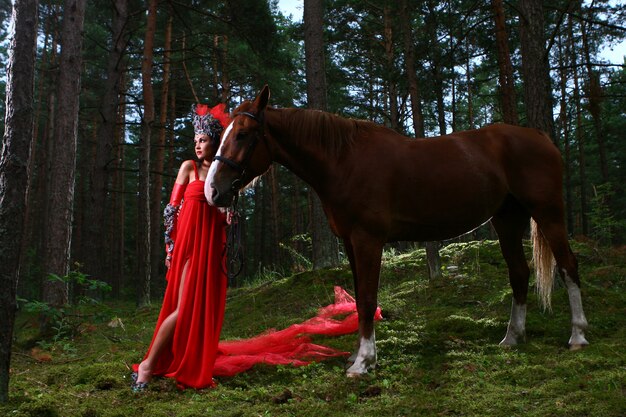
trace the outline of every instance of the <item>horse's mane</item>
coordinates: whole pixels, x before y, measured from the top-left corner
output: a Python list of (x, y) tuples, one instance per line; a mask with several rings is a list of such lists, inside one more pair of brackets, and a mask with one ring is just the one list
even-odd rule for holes
[[(323, 111), (307, 109), (288, 108), (286, 109), (280, 109), (280, 123), (290, 134), (297, 144), (309, 145), (313, 144), (331, 156), (339, 156), (354, 143), (358, 130), (376, 125), (370, 122), (345, 118)], [(267, 108), (271, 111), (277, 109)]]

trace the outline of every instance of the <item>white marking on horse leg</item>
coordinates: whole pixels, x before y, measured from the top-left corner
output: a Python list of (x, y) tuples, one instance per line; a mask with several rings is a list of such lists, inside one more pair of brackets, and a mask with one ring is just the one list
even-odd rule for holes
[(588, 325), (583, 309), (580, 289), (578, 285), (570, 278), (565, 269), (562, 270), (567, 289), (571, 311), (572, 332), (569, 341), (570, 350), (577, 350), (589, 344), (585, 337), (584, 332)]
[(517, 345), (521, 340), (521, 342), (525, 341), (525, 332), (526, 310), (526, 304), (518, 304), (514, 298), (512, 302), (510, 321), (507, 328), (507, 332), (504, 338), (499, 344), (503, 346), (510, 346)]
[(355, 362), (359, 352), (360, 346), (360, 339), (361, 338), (357, 339), (356, 347), (354, 351), (348, 359), (347, 361), (350, 365), (354, 363)]
[(377, 359), (375, 340), (375, 333), (373, 330), (370, 338), (360, 337), (359, 346), (354, 362), (346, 372), (348, 377), (356, 377), (367, 373), (371, 369), (375, 367)]

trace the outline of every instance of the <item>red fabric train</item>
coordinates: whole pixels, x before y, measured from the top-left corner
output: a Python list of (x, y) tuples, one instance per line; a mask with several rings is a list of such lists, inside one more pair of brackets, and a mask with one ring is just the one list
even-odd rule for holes
[[(214, 368), (214, 376), (232, 376), (247, 370), (256, 364), (261, 363), (274, 365), (285, 364), (300, 366), (331, 357), (346, 356), (349, 352), (340, 351), (332, 348), (312, 343), (311, 336), (316, 335), (337, 336), (355, 332), (358, 328), (358, 317), (355, 300), (343, 288), (335, 286), (335, 303), (321, 308), (316, 316), (302, 323), (294, 324), (282, 330), (272, 330), (250, 339), (220, 342)], [(378, 307), (375, 316), (376, 321), (382, 319), (380, 307)]]

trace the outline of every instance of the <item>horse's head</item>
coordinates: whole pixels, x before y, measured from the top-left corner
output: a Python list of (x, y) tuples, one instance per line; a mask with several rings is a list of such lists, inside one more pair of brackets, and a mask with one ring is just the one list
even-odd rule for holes
[(265, 86), (253, 102), (246, 101), (233, 111), (231, 124), (223, 131), (220, 146), (209, 170), (205, 184), (205, 196), (210, 204), (221, 207), (229, 206), (240, 189), (245, 186), (256, 177), (264, 173), (270, 166), (272, 162), (265, 136), (264, 127), (264, 115), (270, 94), (269, 88)]

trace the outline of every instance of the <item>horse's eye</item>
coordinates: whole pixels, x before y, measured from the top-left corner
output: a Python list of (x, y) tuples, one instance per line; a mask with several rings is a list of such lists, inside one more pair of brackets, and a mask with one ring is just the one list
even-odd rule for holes
[(238, 132), (236, 138), (237, 141), (240, 141), (246, 138), (247, 135), (243, 132)]

